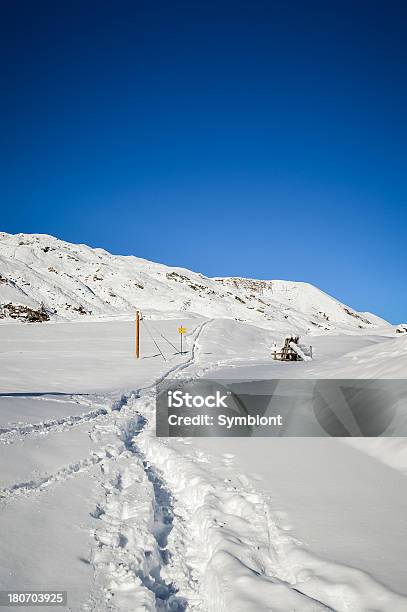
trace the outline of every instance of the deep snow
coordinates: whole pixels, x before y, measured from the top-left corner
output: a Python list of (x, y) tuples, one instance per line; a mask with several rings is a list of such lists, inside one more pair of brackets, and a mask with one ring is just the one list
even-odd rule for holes
[(154, 382), (164, 376), (233, 376), (303, 377), (323, 375), (328, 365), (339, 372), (350, 363), (364, 364), (365, 372), (376, 371), (382, 354), (380, 373), (391, 378), (393, 365), (386, 357), (388, 346), (394, 343), (401, 360), (406, 360), (405, 341), (386, 327), (373, 333), (313, 336), (314, 361), (283, 364), (270, 360), (270, 348), (279, 334), (229, 319), (185, 319), (187, 354), (181, 357), (160, 333), (177, 346), (177, 319), (150, 320), (166, 361), (145, 330), (142, 334), (142, 360), (134, 359), (134, 322), (128, 320), (93, 322), (0, 325), (0, 387), (1, 537), (0, 588), (43, 588), (68, 589), (70, 610), (101, 612), (109, 610), (269, 610), (406, 611), (407, 593), (405, 577), (407, 496), (404, 468), (400, 457), (407, 447), (403, 439), (351, 439), (352, 446), (336, 439), (156, 439), (154, 433)]

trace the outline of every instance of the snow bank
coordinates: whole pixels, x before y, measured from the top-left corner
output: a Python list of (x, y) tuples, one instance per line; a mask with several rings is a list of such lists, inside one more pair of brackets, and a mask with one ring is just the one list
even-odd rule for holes
[[(202, 607), (210, 612), (234, 610), (275, 610), (283, 612), (290, 610), (313, 611), (331, 609), (340, 612), (372, 612), (405, 612), (407, 605), (407, 599), (385, 587), (361, 570), (320, 558), (310, 552), (281, 526), (267, 498), (253, 486), (250, 479), (227, 468), (233, 460), (233, 455), (225, 453), (218, 463), (209, 460), (208, 456), (190, 447), (187, 439), (163, 443), (145, 431), (135, 441), (149, 461), (158, 469), (173, 492), (175, 520), (168, 545), (176, 552), (168, 570), (181, 592), (202, 602)], [(185, 584), (185, 569), (176, 564), (187, 564), (190, 580)]]
[(382, 438), (345, 438), (341, 440), (346, 443), (369, 455), (404, 474), (407, 475), (407, 438), (398, 438), (384, 437)]
[(397, 379), (405, 379), (407, 374), (407, 337), (404, 336), (391, 339), (387, 338), (369, 347), (362, 349), (358, 349), (349, 353), (330, 363), (325, 364), (319, 368), (320, 376), (326, 378), (342, 378)]

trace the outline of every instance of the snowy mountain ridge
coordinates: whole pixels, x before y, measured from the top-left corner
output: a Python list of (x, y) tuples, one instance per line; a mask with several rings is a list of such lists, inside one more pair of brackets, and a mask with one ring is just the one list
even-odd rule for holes
[(152, 311), (165, 312), (169, 315), (182, 312), (211, 317), (222, 317), (248, 321), (265, 328), (284, 329), (291, 328), (300, 332), (349, 331), (388, 325), (384, 320), (368, 313), (359, 313), (308, 283), (277, 280), (261, 280), (241, 278), (210, 278), (183, 268), (171, 267), (136, 257), (114, 255), (100, 248), (72, 244), (44, 234), (8, 234), (0, 231), (0, 318), (39, 321), (64, 319), (71, 320), (87, 316), (114, 316), (133, 313), (136, 308)]

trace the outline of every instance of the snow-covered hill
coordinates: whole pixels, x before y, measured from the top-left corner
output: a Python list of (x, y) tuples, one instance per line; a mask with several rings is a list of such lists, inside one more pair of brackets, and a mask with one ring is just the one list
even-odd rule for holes
[(350, 331), (386, 325), (385, 321), (368, 313), (359, 313), (311, 285), (306, 283), (277, 280), (267, 281), (238, 278), (212, 278), (181, 268), (174, 268), (135, 257), (113, 255), (102, 249), (72, 244), (47, 235), (0, 233), (0, 318), (39, 321), (54, 319), (73, 319), (85, 316), (113, 316), (131, 313), (137, 308), (169, 313), (183, 312), (213, 317), (226, 317), (253, 322), (260, 326), (284, 330), (289, 327), (300, 332)]

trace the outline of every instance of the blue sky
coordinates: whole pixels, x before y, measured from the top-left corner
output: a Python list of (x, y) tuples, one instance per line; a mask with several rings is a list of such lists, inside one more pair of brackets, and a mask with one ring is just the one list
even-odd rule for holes
[(404, 28), (407, 15), (406, 2), (342, 1), (164, 2), (49, 1), (3, 3), (1, 26), (3, 96), (0, 103), (3, 145), (1, 152), (1, 227), (2, 231), (48, 233), (72, 242), (82, 242), (121, 254), (131, 254), (200, 271), (208, 275), (233, 275), (308, 281), (358, 309), (372, 311), (394, 322), (407, 320), (405, 292), (406, 242), (407, 45)]

